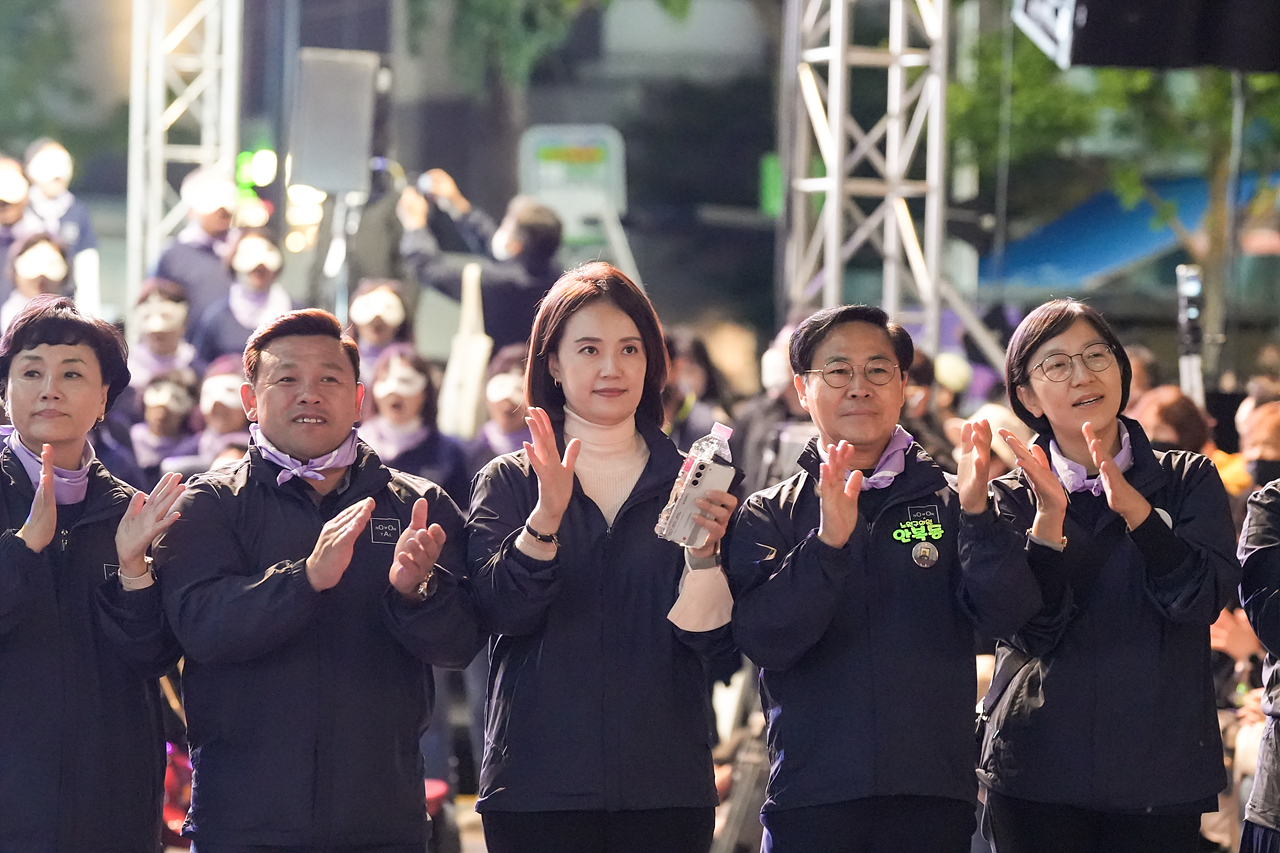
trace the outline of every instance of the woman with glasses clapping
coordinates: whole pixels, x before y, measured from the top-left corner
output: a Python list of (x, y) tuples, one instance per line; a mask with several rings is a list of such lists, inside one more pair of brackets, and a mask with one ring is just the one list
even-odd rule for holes
[(1195, 452), (1155, 452), (1137, 422), (1121, 416), (1127, 402), (1132, 370), (1118, 339), (1097, 310), (1073, 300), (1055, 300), (1035, 309), (1016, 330), (1007, 352), (1006, 377), (1012, 411), (1040, 434), (1030, 448), (1004, 429), (999, 434), (1014, 452), (1020, 469), (992, 482), (989, 495), (979, 460), (989, 458), (990, 431), (966, 427), (961, 450), (961, 561), (968, 566), (1014, 563), (1026, 565), (1038, 580), (1041, 599), (1016, 632), (1000, 638), (993, 688), (982, 704), (986, 724), (978, 775), (987, 789), (987, 826), (1000, 853), (1031, 851), (1195, 851), (1201, 813), (1216, 810), (1216, 794), (1226, 785), (1210, 670), (1209, 628), (1241, 579), (1225, 490), (1211, 461)]

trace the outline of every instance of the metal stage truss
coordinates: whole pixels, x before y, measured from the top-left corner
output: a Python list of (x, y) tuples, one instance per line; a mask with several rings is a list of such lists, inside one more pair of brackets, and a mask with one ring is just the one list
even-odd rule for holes
[[(784, 222), (783, 284), (788, 305), (813, 304), (819, 286), (822, 306), (839, 305), (845, 267), (862, 246), (870, 244), (883, 258), (882, 308), (901, 322), (920, 322), (925, 330), (919, 345), (929, 354), (938, 354), (942, 306), (952, 308), (993, 364), (1003, 364), (1004, 351), (942, 269), (946, 204), (946, 94), (950, 8), (946, 0), (788, 0), (780, 93), (780, 154), (788, 183)], [(882, 73), (886, 90), (884, 115), (868, 127), (852, 116), (851, 72), (857, 68)], [(882, 26), (853, 27), (855, 11), (881, 22), (887, 10), (887, 40)], [(875, 37), (876, 44), (857, 44), (864, 31)], [(924, 213), (919, 230), (909, 202)]]
[(130, 96), (126, 269), (127, 304), (133, 304), (146, 271), (155, 264), (164, 242), (183, 221), (187, 211), (171, 181), (171, 164), (216, 165), (231, 174), (237, 153), (238, 137), (243, 0), (133, 0)]

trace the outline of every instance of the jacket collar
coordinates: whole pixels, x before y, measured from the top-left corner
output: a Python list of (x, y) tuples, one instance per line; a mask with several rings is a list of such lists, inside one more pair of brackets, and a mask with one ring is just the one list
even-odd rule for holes
[[(895, 478), (892, 484), (885, 488), (888, 503), (938, 491), (947, 485), (946, 477), (919, 443), (914, 441), (906, 450), (904, 471)], [(822, 460), (818, 447), (819, 438), (815, 437), (808, 442), (798, 458), (798, 464), (815, 482), (819, 479)]]
[[(1164, 473), (1158, 457), (1152, 448), (1148, 439), (1138, 422), (1121, 414), (1118, 418), (1127, 429), (1133, 457), (1133, 464), (1125, 473), (1126, 478), (1143, 496), (1148, 498), (1164, 484)], [(1053, 436), (1047, 432), (1038, 435), (1035, 442), (1049, 455), (1049, 443)]]
[[(684, 456), (660, 427), (637, 419), (636, 424), (637, 431), (645, 442), (649, 451), (649, 460), (632, 490), (632, 494), (623, 505), (623, 510), (636, 499), (646, 496), (653, 489), (669, 489), (683, 462)], [(559, 454), (563, 457), (566, 443), (563, 421), (552, 421)], [(581, 486), (575, 474), (575, 491), (581, 494)]]
[[(343, 496), (343, 506), (375, 493), (392, 481), (390, 471), (364, 441), (359, 440), (356, 449), (356, 460), (350, 468), (351, 481)], [(290, 485), (291, 481), (282, 486), (276, 485), (276, 479), (282, 468), (262, 456), (258, 447), (251, 445), (248, 452), (248, 476), (266, 486), (282, 492), (292, 492), (296, 487)]]
[[(90, 464), (88, 488), (85, 503), (85, 509), (76, 524), (90, 523), (118, 513), (118, 508), (132, 498), (133, 490), (114, 478), (96, 457)], [(0, 450), (0, 481), (30, 502), (34, 497), (35, 488), (22, 464), (7, 446)]]

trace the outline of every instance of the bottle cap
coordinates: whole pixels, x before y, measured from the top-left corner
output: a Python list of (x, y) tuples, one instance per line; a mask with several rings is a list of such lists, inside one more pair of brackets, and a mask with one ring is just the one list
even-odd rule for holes
[(717, 436), (727, 441), (732, 436), (733, 430), (732, 428), (724, 424), (718, 422), (713, 425), (712, 434)]

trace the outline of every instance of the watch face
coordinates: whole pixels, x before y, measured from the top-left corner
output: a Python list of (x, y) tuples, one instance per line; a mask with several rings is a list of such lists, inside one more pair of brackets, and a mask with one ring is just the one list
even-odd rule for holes
[(929, 542), (920, 542), (913, 547), (912, 554), (912, 558), (917, 565), (924, 568), (932, 567), (939, 559), (940, 553), (937, 547), (933, 544)]

